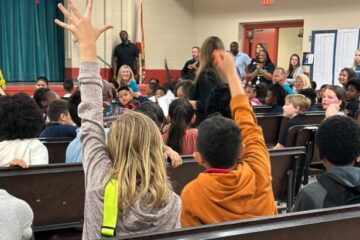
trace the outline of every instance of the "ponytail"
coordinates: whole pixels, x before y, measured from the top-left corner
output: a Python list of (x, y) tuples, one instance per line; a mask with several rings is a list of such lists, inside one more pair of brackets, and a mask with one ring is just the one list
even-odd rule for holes
[(177, 99), (172, 102), (169, 107), (169, 115), (171, 119), (171, 122), (168, 137), (168, 146), (177, 152), (181, 154), (183, 147), (183, 141), (186, 130), (189, 125), (194, 114), (194, 110), (193, 110), (191, 105), (188, 100), (182, 99)]

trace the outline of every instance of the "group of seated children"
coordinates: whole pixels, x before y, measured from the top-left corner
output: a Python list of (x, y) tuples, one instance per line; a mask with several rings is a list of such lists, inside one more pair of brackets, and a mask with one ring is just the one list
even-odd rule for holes
[[(0, 97), (0, 167), (48, 163), (47, 149), (37, 138), (47, 119), (47, 124), (40, 136), (50, 137), (68, 133), (75, 138), (66, 152), (70, 162), (80, 158), (83, 162), (85, 185), (85, 200), (83, 239), (99, 239), (116, 235), (122, 236), (134, 233), (163, 231), (176, 228), (273, 215), (277, 214), (271, 179), (270, 156), (252, 107), (262, 101), (271, 106), (274, 113), (282, 113), (290, 120), (282, 131), (276, 148), (286, 147), (286, 132), (292, 125), (304, 123), (304, 115), (313, 102), (299, 92), (306, 89), (296, 76), (297, 94), (288, 94), (284, 88), (285, 83), (280, 79), (268, 89), (267, 95), (257, 99), (254, 90), (259, 93), (264, 91), (248, 85), (244, 88), (236, 71), (233, 57), (220, 46), (213, 50), (210, 60), (221, 81), (209, 94), (207, 117), (196, 129), (191, 127), (197, 118), (192, 105), (188, 100), (192, 86), (188, 81), (179, 82), (174, 93), (180, 98), (175, 100), (169, 106), (168, 124), (161, 133), (165, 117), (156, 102), (142, 101), (130, 68), (125, 65), (120, 69), (118, 79), (120, 84), (116, 91), (100, 78), (100, 65), (96, 62), (96, 38), (112, 26), (106, 25), (98, 29), (93, 27), (91, 21), (92, 1), (88, 1), (88, 7), (84, 16), (80, 15), (71, 0), (67, 3), (79, 21), (66, 23), (55, 20), (58, 25), (72, 32), (81, 46), (80, 51), (79, 91), (74, 92), (67, 101), (54, 99), (47, 85), (37, 89), (32, 99), (24, 94)], [(296, 198), (295, 211), (360, 203), (360, 168), (353, 167), (355, 160), (360, 154), (360, 125), (350, 118), (343, 116), (346, 104), (345, 90), (340, 87), (326, 86), (321, 97), (323, 106), (327, 113), (327, 119), (321, 123), (317, 133), (316, 143), (327, 171), (317, 177), (316, 181), (304, 187)], [(180, 197), (175, 193), (167, 175), (164, 154), (172, 159), (172, 166), (180, 166), (181, 158), (172, 149), (182, 154), (193, 154), (194, 159), (206, 169), (184, 187)], [(104, 130), (104, 112), (117, 94), (121, 106), (136, 111), (123, 111), (111, 125), (110, 129)], [(359, 84), (357, 80), (349, 80), (346, 85), (348, 103), (359, 101)], [(26, 209), (0, 190), (0, 195), (8, 198), (6, 205), (1, 202), (0, 206), (6, 206), (10, 203)], [(159, 87), (151, 93), (160, 98), (167, 91)], [(60, 9), (66, 17), (73, 16), (59, 3)], [(30, 224), (24, 216), (22, 225), (26, 226), (26, 238)], [(220, 106), (224, 111), (223, 116), (212, 111)], [(267, 56), (260, 52), (259, 56), (265, 64)], [(218, 104), (212, 104), (217, 97), (221, 98)], [(266, 74), (262, 82), (267, 81), (270, 75)], [(258, 71), (267, 72), (257, 65)], [(72, 119), (80, 130), (72, 125)]]

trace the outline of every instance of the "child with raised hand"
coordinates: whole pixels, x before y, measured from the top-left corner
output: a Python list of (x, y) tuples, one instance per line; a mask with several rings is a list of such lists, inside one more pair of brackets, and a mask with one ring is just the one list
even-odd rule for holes
[(199, 131), (195, 128), (190, 128), (191, 124), (195, 122), (195, 114), (193, 109), (191, 105), (188, 100), (182, 99), (176, 99), (170, 104), (169, 108), (169, 112), (170, 126), (168, 131), (163, 134), (164, 143), (182, 155), (186, 155), (193, 154), (196, 150), (196, 139)]
[(302, 125), (306, 124), (305, 118), (305, 114), (309, 109), (311, 103), (310, 99), (309, 99), (303, 95), (299, 94), (295, 94), (293, 95), (288, 95), (285, 100), (285, 104), (283, 108), (283, 115), (284, 117), (289, 119), (286, 123), (280, 130), (280, 132), (278, 142), (274, 149), (278, 149), (286, 147), (287, 139), (288, 132), (289, 128), (295, 125)]
[(57, 5), (71, 24), (67, 24), (55, 19), (58, 25), (72, 32), (79, 42), (80, 52), (80, 66), (79, 83), (82, 101), (79, 107), (79, 115), (82, 119), (81, 128), (81, 142), (83, 146), (83, 162), (86, 188), (84, 216), (83, 239), (99, 239), (103, 236), (124, 235), (137, 232), (148, 232), (172, 229), (180, 226), (180, 213), (181, 203), (180, 199), (173, 191), (167, 176), (163, 152), (163, 144), (159, 130), (153, 121), (141, 113), (129, 112), (122, 115), (117, 121), (112, 124), (108, 137), (108, 145), (105, 144), (105, 135), (103, 129), (102, 94), (102, 81), (99, 73), (101, 69), (96, 61), (96, 40), (100, 34), (113, 26), (105, 25), (100, 28), (96, 28), (91, 24), (93, 0), (89, 0), (84, 17), (80, 14), (72, 1), (67, 1), (72, 13), (65, 9), (62, 4)]
[[(232, 97), (230, 105), (234, 120), (229, 119), (219, 116), (210, 117), (200, 124), (197, 145), (198, 152), (193, 153), (195, 160), (207, 169), (194, 180), (186, 185), (181, 195), (183, 204), (181, 218), (182, 227), (204, 224), (208, 224), (277, 214), (271, 182), (270, 158), (264, 140), (261, 128), (257, 125), (254, 113), (236, 72), (233, 57), (221, 50), (216, 50), (213, 55), (213, 62), (215, 67), (229, 84)], [(241, 146), (241, 157), (239, 160)]]

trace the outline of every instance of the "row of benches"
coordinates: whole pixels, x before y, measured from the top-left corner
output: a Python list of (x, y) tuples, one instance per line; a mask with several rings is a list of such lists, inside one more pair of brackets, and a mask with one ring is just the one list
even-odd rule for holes
[[(26, 201), (32, 208), (34, 212), (34, 223), (35, 231), (47, 231), (53, 229), (76, 227), (81, 227), (83, 218), (84, 198), (84, 178), (82, 164), (49, 164), (51, 165), (35, 166), (25, 169), (4, 168), (0, 169), (0, 188), (6, 190), (11, 194)], [(294, 197), (299, 189), (306, 157), (305, 151), (305, 147), (297, 147), (278, 150), (270, 150), (272, 173), (272, 183), (275, 199), (286, 203), (287, 210), (292, 206)], [(168, 167), (168, 171), (175, 193), (180, 194), (185, 185), (198, 176), (204, 169), (195, 162), (191, 156), (184, 156), (184, 161), (183, 165), (177, 168)]]
[[(275, 146), (278, 141), (279, 134), (281, 127), (285, 124), (288, 119), (283, 117), (282, 114), (274, 114), (260, 113), (256, 115), (258, 123), (262, 128), (266, 144), (270, 147)], [(65, 157), (66, 149), (72, 138), (44, 138), (44, 139), (40, 139), (45, 145), (48, 149), (50, 162), (51, 164), (56, 163), (65, 163)], [(308, 124), (318, 124), (325, 118), (324, 112), (310, 112), (306, 115), (305, 119)], [(291, 144), (287, 146), (292, 146)]]

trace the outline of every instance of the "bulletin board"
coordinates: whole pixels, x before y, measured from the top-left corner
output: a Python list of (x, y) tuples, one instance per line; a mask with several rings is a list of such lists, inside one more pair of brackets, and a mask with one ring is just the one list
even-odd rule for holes
[(338, 76), (342, 68), (347, 67), (352, 67), (355, 51), (359, 48), (360, 42), (360, 33), (359, 29), (337, 29), (339, 30), (319, 31), (313, 31), (311, 39), (312, 40), (311, 51), (314, 56), (313, 64), (310, 67), (311, 75), (311, 79), (317, 83), (318, 88), (324, 84), (338, 85)]

